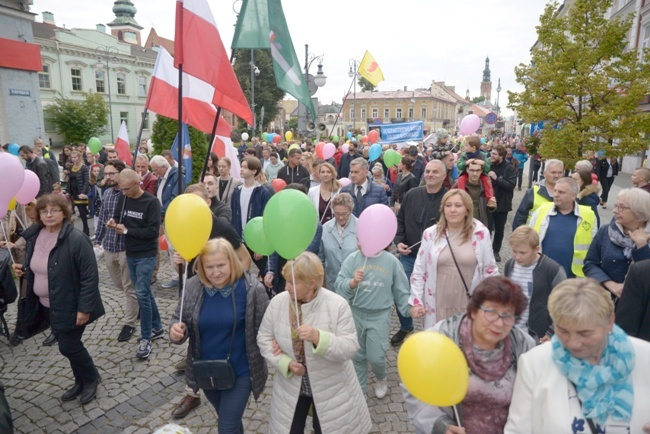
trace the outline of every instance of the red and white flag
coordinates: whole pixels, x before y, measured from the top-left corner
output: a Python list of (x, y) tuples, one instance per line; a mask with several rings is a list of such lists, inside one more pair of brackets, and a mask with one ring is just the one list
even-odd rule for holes
[(238, 151), (234, 146), (229, 134), (226, 136), (216, 135), (213, 144), (211, 148), (211, 152), (214, 152), (219, 158), (228, 157), (231, 163), (230, 175), (236, 179), (241, 179), (240, 166), (238, 158)]
[(132, 155), (130, 149), (128, 134), (126, 124), (123, 120), (118, 134), (118, 137), (114, 145), (114, 147), (118, 154), (118, 158), (122, 161), (128, 166), (132, 166)]
[(253, 124), (253, 115), (232, 67), (219, 33), (207, 0), (177, 0), (175, 42), (174, 48), (175, 52), (174, 66), (177, 67), (182, 64), (184, 73), (191, 75), (211, 84), (216, 90), (212, 96), (212, 102), (216, 105), (230, 111), (241, 118), (249, 124)]
[[(147, 99), (145, 106), (150, 110), (158, 114), (174, 119), (178, 119), (178, 70), (174, 66), (173, 58), (165, 49), (161, 47), (156, 61)], [(212, 97), (215, 91), (213, 86), (193, 76), (183, 73), (183, 117), (182, 121), (207, 134), (211, 134), (217, 111), (212, 102)], [(218, 124), (216, 134), (229, 137), (231, 128), (222, 116)]]

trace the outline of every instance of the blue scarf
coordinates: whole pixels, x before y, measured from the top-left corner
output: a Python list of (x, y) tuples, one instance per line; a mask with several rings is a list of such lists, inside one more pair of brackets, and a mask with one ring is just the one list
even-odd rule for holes
[(552, 339), (553, 350), (552, 355), (553, 362), (560, 370), (575, 386), (580, 400), (582, 404), (585, 417), (595, 420), (599, 425), (603, 426), (610, 415), (617, 421), (629, 422), (631, 418), (634, 396), (633, 384), (630, 377), (635, 364), (635, 354), (631, 341), (620, 327), (614, 325), (613, 331), (607, 336), (607, 344), (603, 352), (599, 365), (594, 365), (585, 360), (574, 357), (561, 343), (556, 334)]

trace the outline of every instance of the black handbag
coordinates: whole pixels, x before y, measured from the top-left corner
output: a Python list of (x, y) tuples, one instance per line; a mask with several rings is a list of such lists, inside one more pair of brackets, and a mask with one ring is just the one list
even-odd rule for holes
[(229, 390), (234, 386), (236, 379), (233, 367), (230, 361), (230, 358), (235, 335), (237, 320), (235, 296), (235, 289), (233, 288), (231, 292), (232, 296), (234, 316), (234, 321), (229, 352), (228, 353), (226, 359), (212, 360), (195, 360), (193, 363), (193, 374), (198, 387), (205, 390)]

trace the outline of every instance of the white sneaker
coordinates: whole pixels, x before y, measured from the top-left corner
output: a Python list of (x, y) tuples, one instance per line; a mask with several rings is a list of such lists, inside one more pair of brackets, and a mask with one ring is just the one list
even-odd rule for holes
[(386, 379), (377, 382), (374, 389), (377, 398), (380, 399), (384, 398), (386, 395), (388, 390), (387, 381)]

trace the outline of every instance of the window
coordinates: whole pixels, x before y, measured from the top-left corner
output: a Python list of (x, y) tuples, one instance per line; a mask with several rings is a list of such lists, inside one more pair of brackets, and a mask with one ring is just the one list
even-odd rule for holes
[(148, 130), (149, 128), (149, 112), (147, 112), (143, 121), (143, 129)]
[(49, 65), (42, 64), (42, 71), (38, 73), (39, 77), (39, 87), (42, 88), (49, 88), (51, 87), (50, 76), (50, 70)]
[(385, 108), (384, 111), (384, 119), (386, 119), (390, 118), (390, 110), (389, 108)]
[(126, 93), (126, 77), (124, 73), (117, 73), (116, 77), (117, 85), (117, 94), (120, 95), (125, 95)]
[(397, 108), (396, 111), (396, 116), (394, 116), (398, 119), (401, 119), (402, 117), (402, 110), (401, 108)]
[(365, 108), (362, 108), (361, 111), (361, 118), (362, 120), (366, 118), (367, 113)]
[(95, 73), (96, 87), (96, 91), (99, 93), (105, 93), (106, 89), (105, 84), (105, 74), (103, 70), (96, 70)]
[(128, 112), (126, 111), (120, 111), (120, 126), (122, 122), (124, 122), (128, 128)]
[(354, 107), (351, 107), (350, 109), (350, 113), (349, 115), (350, 119), (354, 119), (355, 117), (354, 111)]
[(138, 76), (138, 96), (141, 97), (146, 97), (147, 95), (147, 81), (146, 77), (142, 76)]
[(650, 24), (649, 24), (645, 26), (644, 26), (642, 31), (643, 33), (642, 37), (641, 50), (641, 55), (640, 59), (643, 60), (645, 56), (645, 50), (650, 49)]
[(378, 110), (377, 108), (373, 108), (372, 111), (372, 118), (375, 119), (378, 117)]
[(412, 107), (411, 106), (408, 110), (408, 118), (410, 119), (414, 118), (414, 108)]
[(75, 91), (82, 91), (83, 87), (82, 78), (82, 73), (81, 69), (77, 68), (71, 68), (70, 73), (71, 73), (72, 85), (72, 90)]
[(421, 117), (424, 121), (426, 119), (427, 115), (427, 109), (426, 107), (422, 107), (421, 110)]

